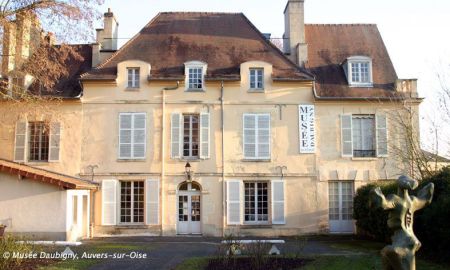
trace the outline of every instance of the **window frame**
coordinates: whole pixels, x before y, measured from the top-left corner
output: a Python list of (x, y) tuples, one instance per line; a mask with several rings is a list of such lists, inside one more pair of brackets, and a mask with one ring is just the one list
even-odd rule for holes
[[(252, 92), (264, 92), (265, 89), (263, 88), (265, 87), (264, 80), (264, 68), (256, 67), (251, 67), (253, 68), (249, 68), (249, 91)], [(261, 79), (260, 84), (261, 82), (261, 87), (258, 87), (258, 78), (261, 77)], [(258, 72), (261, 72), (261, 76), (259, 76)], [(252, 75), (252, 72), (254, 72), (257, 74)], [(252, 83), (253, 83), (255, 87), (252, 87)], [(253, 80), (252, 78), (253, 76)]]
[[(377, 156), (377, 149), (376, 126), (376, 115), (372, 114), (352, 114), (352, 157), (357, 158), (376, 158)], [(366, 150), (364, 149), (355, 149), (355, 141), (356, 143), (355, 136), (355, 119), (369, 119), (371, 120), (372, 130), (372, 134), (370, 134), (372, 139), (372, 149)], [(364, 138), (366, 137), (364, 133), (368, 131), (369, 130), (361, 126), (360, 131), (359, 137), (360, 135), (360, 139), (359, 143), (360, 143), (362, 148), (364, 147)], [(355, 155), (355, 151), (365, 151), (369, 152), (370, 151), (372, 153), (365, 155), (366, 154), (360, 155)]]
[[(373, 87), (373, 77), (372, 60), (370, 57), (364, 56), (352, 56), (347, 59), (347, 63), (344, 67), (349, 85), (351, 87)], [(362, 69), (361, 65), (363, 64), (367, 64), (368, 74), (368, 81), (366, 82), (361, 81), (362, 75)], [(354, 73), (353, 70), (353, 66), (354, 64), (358, 65), (358, 74), (359, 80), (354, 82), (353, 77)]]
[[(242, 133), (243, 131), (243, 137), (242, 148), (243, 152), (244, 160), (259, 160), (257, 161), (264, 160), (270, 160), (272, 155), (271, 146), (272, 135), (271, 128), (271, 114), (269, 113), (244, 113), (243, 115), (242, 122), (243, 128)], [(259, 130), (260, 130), (258, 126), (258, 118), (263, 116), (268, 116), (269, 118), (269, 124), (268, 128), (269, 134), (268, 133), (269, 139), (268, 143), (269, 151), (269, 155), (267, 156), (261, 157), (259, 154), (259, 145), (258, 140)], [(248, 116), (253, 116), (251, 115), (255, 116), (255, 129), (254, 127), (255, 133), (255, 157), (250, 157), (246, 156), (245, 145), (246, 147), (246, 134), (245, 130), (250, 128), (245, 128), (245, 117)]]
[[(118, 202), (117, 202), (119, 206), (118, 209), (118, 224), (121, 225), (143, 225), (145, 224), (146, 216), (146, 204), (145, 185), (145, 181), (141, 180), (134, 180), (130, 181), (124, 180), (120, 180), (119, 183), (119, 198)], [(130, 209), (129, 207), (130, 213), (130, 218), (131, 222), (123, 222), (122, 219), (122, 184), (125, 183), (131, 183), (130, 190)], [(135, 201), (134, 186), (136, 182), (142, 183), (142, 188), (141, 192), (142, 196), (142, 200), (137, 203), (141, 203), (142, 215), (142, 222), (134, 222), (134, 209)], [(124, 208), (127, 209), (129, 208)]]
[[(138, 67), (127, 67), (127, 88), (130, 89), (136, 89), (140, 88), (140, 68)], [(130, 78), (130, 74), (131, 76), (131, 81)], [(131, 75), (130, 73), (131, 70)]]
[[(270, 181), (243, 181), (243, 213), (242, 221), (244, 225), (269, 225), (271, 221), (271, 208), (272, 206)], [(258, 184), (262, 184), (266, 185), (266, 198), (267, 198), (265, 207), (267, 212), (266, 216), (267, 220), (258, 220), (259, 215), (258, 212), (258, 203), (259, 203), (258, 199), (263, 196), (259, 192), (258, 188)], [(250, 195), (254, 198), (254, 206), (253, 213), (248, 215), (254, 215), (255, 220), (246, 220), (246, 213), (247, 209), (246, 205), (247, 199), (246, 191), (247, 189), (246, 185), (253, 185), (254, 194)]]
[[(118, 135), (119, 139), (118, 144), (118, 159), (121, 160), (145, 160), (147, 155), (147, 113), (145, 112), (120, 112), (119, 115), (118, 126), (118, 130), (119, 134)], [(145, 128), (141, 129), (138, 130), (144, 130), (144, 153), (143, 157), (135, 157), (134, 152), (134, 132), (135, 134), (134, 119), (135, 115), (144, 115)], [(120, 148), (122, 144), (127, 144), (125, 143), (121, 143), (121, 130), (130, 130), (131, 132), (131, 139), (130, 146), (131, 148), (130, 157), (125, 157), (121, 156), (121, 153)], [(131, 117), (131, 128), (127, 129), (122, 129), (121, 126), (121, 120), (120, 120), (122, 115), (130, 115)]]
[[(181, 158), (184, 159), (189, 159), (196, 160), (200, 159), (200, 114), (190, 113), (186, 113), (188, 114), (182, 114), (182, 145), (182, 149)], [(189, 117), (189, 150), (189, 156), (185, 156), (184, 153), (185, 149), (184, 147), (185, 141), (184, 143), (185, 133), (185, 117)], [(193, 120), (192, 122), (193, 117), (197, 117), (197, 122), (198, 126), (197, 131), (197, 155), (192, 155), (194, 150), (193, 147), (193, 135)]]
[[(27, 155), (26, 160), (31, 163), (35, 162), (40, 163), (44, 163), (49, 162), (50, 154), (50, 125), (44, 121), (31, 121), (27, 123), (28, 127), (28, 133), (26, 137), (27, 137), (27, 142), (26, 142), (28, 150), (26, 152)], [(46, 132), (47, 141), (43, 140), (46, 137), (41, 134), (40, 134), (37, 142), (38, 144), (38, 150), (37, 148), (39, 159), (30, 159), (32, 158), (32, 154), (31, 152), (33, 148), (31, 144), (36, 141), (32, 141), (32, 126), (37, 125), (35, 124), (39, 124), (40, 130), (39, 128), (39, 132), (43, 127)], [(44, 159), (41, 158), (42, 153), (43, 152), (41, 151), (46, 148), (47, 148), (47, 157), (48, 158)]]
[[(185, 68), (185, 91), (188, 92), (204, 92), (206, 88), (205, 85), (205, 77), (207, 69), (207, 65), (205, 62), (197, 61), (190, 61), (185, 63), (184, 62)], [(190, 79), (190, 71), (194, 69), (201, 69), (201, 88), (191, 88)]]

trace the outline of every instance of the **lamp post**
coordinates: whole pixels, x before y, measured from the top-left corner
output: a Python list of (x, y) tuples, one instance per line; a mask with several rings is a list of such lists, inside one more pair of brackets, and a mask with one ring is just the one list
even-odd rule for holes
[(185, 171), (187, 182), (190, 182), (188, 183), (192, 182), (192, 179), (191, 166), (189, 162), (187, 162), (185, 166)]

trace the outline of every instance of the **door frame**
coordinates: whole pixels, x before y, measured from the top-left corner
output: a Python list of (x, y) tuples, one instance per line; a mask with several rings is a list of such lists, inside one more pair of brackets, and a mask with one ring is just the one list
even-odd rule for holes
[[(175, 210), (176, 218), (176, 234), (179, 235), (202, 235), (202, 231), (203, 211), (203, 202), (201, 194), (201, 185), (198, 183), (194, 181), (190, 182), (184, 182), (180, 183), (177, 188), (176, 195), (176, 212)], [(192, 206), (192, 196), (200, 196), (200, 219), (199, 223), (200, 227), (200, 232), (198, 233), (180, 233), (179, 230), (179, 196), (188, 196), (188, 204), (190, 210)], [(187, 190), (180, 190), (180, 189), (185, 183), (187, 186)], [(189, 221), (187, 222), (193, 222), (190, 220), (191, 218), (191, 211), (189, 211)], [(193, 191), (192, 187), (194, 185), (199, 188), (194, 190)]]

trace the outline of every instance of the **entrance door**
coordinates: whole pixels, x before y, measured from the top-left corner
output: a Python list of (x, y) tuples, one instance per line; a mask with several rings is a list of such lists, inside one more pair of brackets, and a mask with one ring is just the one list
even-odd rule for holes
[(201, 193), (198, 185), (194, 183), (183, 183), (180, 187), (178, 193), (178, 200), (177, 205), (178, 211), (178, 215), (177, 234), (201, 234)]
[(329, 228), (331, 233), (354, 233), (354, 224), (352, 216), (353, 210), (354, 183), (350, 181), (342, 181), (340, 182), (329, 182)]

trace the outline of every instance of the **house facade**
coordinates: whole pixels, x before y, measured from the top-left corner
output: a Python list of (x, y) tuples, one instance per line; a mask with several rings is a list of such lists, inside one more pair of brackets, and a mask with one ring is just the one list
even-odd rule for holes
[[(276, 236), (318, 233), (351, 233), (355, 230), (352, 215), (353, 194), (358, 187), (371, 181), (396, 179), (400, 174), (409, 172), (409, 166), (397, 159), (391, 148), (402, 143), (402, 134), (390, 118), (390, 113), (408, 105), (411, 110), (418, 110), (419, 103), (414, 80), (398, 80), (376, 25), (309, 25), (304, 23), (304, 1), (289, 0), (285, 9), (285, 41), (283, 51), (277, 48), (241, 13), (168, 12), (159, 14), (121, 48), (117, 48), (117, 20), (111, 10), (104, 14), (104, 29), (97, 29), (97, 43), (78, 47), (86, 55), (83, 63), (77, 63), (72, 76), (83, 85), (77, 92), (73, 89), (54, 109), (60, 117), (51, 121), (36, 121), (47, 116), (18, 113), (4, 121), (9, 128), (3, 131), (0, 158), (86, 179), (99, 186), (89, 191), (90, 227), (89, 236), (125, 234), (160, 235), (198, 234), (216, 236), (232, 233), (236, 235)], [(0, 209), (0, 222), (5, 216)]]

